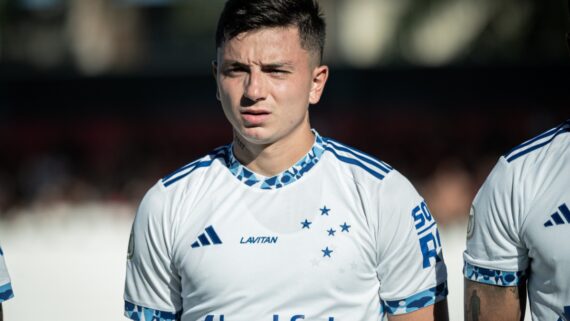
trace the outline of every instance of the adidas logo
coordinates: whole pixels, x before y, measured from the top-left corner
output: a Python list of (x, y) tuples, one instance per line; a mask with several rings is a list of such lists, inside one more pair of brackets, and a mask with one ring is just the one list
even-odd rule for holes
[[(555, 225), (559, 225), (570, 224), (570, 211), (567, 206), (566, 204), (563, 204), (557, 208), (560, 210), (551, 215), (551, 219), (547, 220), (544, 224), (545, 227), (550, 227)], [(564, 216), (565, 220), (561, 217)]]
[(215, 231), (213, 227), (214, 226), (210, 226), (205, 229), (205, 233), (203, 233), (198, 236), (198, 240), (194, 242), (191, 246), (192, 248), (196, 248), (204, 246), (206, 246), (214, 244), (222, 244), (221, 240)]

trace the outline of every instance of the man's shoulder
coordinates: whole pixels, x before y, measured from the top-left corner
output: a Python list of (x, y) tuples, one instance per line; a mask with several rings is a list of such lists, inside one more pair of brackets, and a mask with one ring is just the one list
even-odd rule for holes
[[(177, 204), (197, 193), (202, 193), (203, 189), (201, 185), (211, 177), (218, 176), (219, 171), (215, 169), (217, 161), (225, 164), (228, 146), (222, 146), (215, 149), (211, 152), (181, 167), (158, 180), (145, 194), (139, 206), (138, 213), (154, 213), (151, 215), (161, 215), (164, 209), (170, 207), (174, 204)], [(214, 169), (214, 173), (210, 172), (209, 169)]]
[(203, 169), (211, 168), (217, 163), (227, 164), (230, 151), (230, 145), (225, 145), (214, 149), (209, 153), (173, 171), (160, 179), (158, 183), (164, 188), (168, 188), (179, 183), (185, 179), (189, 179), (200, 173), (204, 173)]
[(519, 186), (522, 184), (530, 186), (550, 175), (564, 167), (559, 165), (570, 160), (570, 119), (561, 124), (538, 135), (524, 142), (513, 148), (501, 156), (492, 171), (487, 180), (487, 184), (505, 187), (511, 184), (504, 184), (507, 182)]
[(348, 172), (357, 180), (362, 180), (383, 181), (394, 172), (394, 168), (387, 163), (367, 153), (328, 137), (322, 137), (322, 144), (325, 153), (329, 154), (336, 165)]
[(508, 166), (511, 167), (523, 166), (523, 164), (530, 162), (542, 162), (550, 159), (555, 160), (565, 153), (570, 153), (570, 119), (569, 119), (559, 125), (544, 132), (518, 145), (510, 150), (501, 157)]

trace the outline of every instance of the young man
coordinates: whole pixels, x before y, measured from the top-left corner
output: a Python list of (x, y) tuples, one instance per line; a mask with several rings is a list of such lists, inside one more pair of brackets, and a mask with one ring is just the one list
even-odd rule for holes
[[(570, 223), (570, 118), (560, 125), (519, 145), (501, 157), (474, 200), (470, 215), (467, 237), (467, 248), (464, 254), (465, 264), (464, 268), (465, 282), (464, 296), (465, 304), (465, 320), (496, 321), (523, 320), (526, 306), (527, 286), (532, 319), (536, 321), (547, 320), (570, 321)], [(566, 33), (566, 40), (570, 50), (570, 33)], [(570, 13), (570, 0), (567, 8)]]
[(560, 125), (516, 147), (501, 157), (474, 200), (468, 230), (467, 249), (464, 255), (465, 263), (465, 320), (524, 320), (527, 285), (533, 320), (570, 320), (570, 229), (570, 119)]
[(0, 321), (2, 321), (3, 317), (2, 302), (12, 298), (13, 294), (10, 277), (9, 277), (7, 269), (5, 263), (4, 258), (4, 254), (0, 245)]
[(234, 131), (234, 143), (217, 149), (208, 155), (183, 167), (159, 181), (144, 197), (134, 222), (127, 268), (125, 299), (126, 315), (134, 320), (279, 321), (312, 320), (380, 320), (386, 311), (390, 320), (447, 320), (446, 294), (446, 271), (436, 224), (425, 203), (408, 181), (392, 167), (361, 152), (320, 135), (310, 127), (308, 108), (319, 101), (329, 74), (328, 67), (321, 64), (326, 27), (316, 2), (309, 0), (229, 0), (219, 20), (217, 34), (217, 59), (213, 67), (218, 87), (217, 96)]

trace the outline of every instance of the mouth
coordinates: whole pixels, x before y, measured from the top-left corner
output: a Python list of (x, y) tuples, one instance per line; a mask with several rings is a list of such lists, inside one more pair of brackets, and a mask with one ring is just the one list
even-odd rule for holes
[(264, 109), (257, 109), (245, 108), (247, 109), (243, 109), (239, 112), (242, 114), (255, 115), (269, 114), (270, 112)]
[(241, 116), (244, 121), (245, 125), (260, 125), (267, 120), (270, 115), (270, 112), (266, 110), (259, 110), (247, 109), (240, 112)]

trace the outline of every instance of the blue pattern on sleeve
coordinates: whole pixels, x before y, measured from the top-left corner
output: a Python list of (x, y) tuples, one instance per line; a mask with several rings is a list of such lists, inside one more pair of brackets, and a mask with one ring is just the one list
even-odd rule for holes
[(381, 313), (386, 312), (393, 315), (409, 313), (434, 304), (444, 299), (448, 294), (447, 282), (444, 282), (436, 286), (427, 290), (418, 293), (410, 297), (399, 300), (388, 301), (382, 300), (381, 305)]
[(130, 302), (125, 301), (125, 316), (132, 320), (137, 321), (180, 321), (181, 319), (182, 311), (177, 312), (175, 313), (157, 310), (152, 309), (136, 305)]
[(522, 277), (525, 277), (526, 275), (525, 271), (505, 271), (489, 269), (476, 266), (470, 264), (465, 261), (464, 270), (464, 276), (468, 279), (472, 281), (493, 285), (502, 286), (514, 286), (518, 285)]
[(0, 287), (0, 303), (1, 303), (8, 300), (9, 299), (13, 298), (14, 296), (12, 288), (11, 283), (6, 283), (8, 284), (2, 285)]

